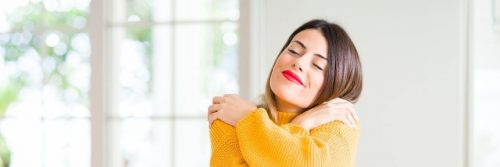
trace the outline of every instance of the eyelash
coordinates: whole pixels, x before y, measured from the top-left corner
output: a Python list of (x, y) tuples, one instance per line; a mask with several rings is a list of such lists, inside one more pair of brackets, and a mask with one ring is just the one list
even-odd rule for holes
[(297, 52), (291, 49), (288, 49), (289, 52), (295, 55), (299, 55)]
[[(299, 55), (297, 52), (291, 49), (288, 49), (289, 52), (295, 55)], [(316, 68), (322, 71), (325, 70), (319, 66), (320, 65), (314, 64), (313, 64)]]
[(323, 67), (322, 69), (319, 65), (316, 64), (313, 64), (315, 67), (322, 71), (323, 71)]

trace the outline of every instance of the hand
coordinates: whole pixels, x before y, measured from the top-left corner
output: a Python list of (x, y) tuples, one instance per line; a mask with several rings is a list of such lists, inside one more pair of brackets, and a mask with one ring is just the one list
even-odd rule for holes
[(227, 94), (221, 97), (217, 96), (213, 97), (213, 104), (209, 106), (208, 111), (208, 119), (210, 127), (215, 119), (219, 119), (233, 126), (234, 126), (243, 118), (249, 113), (257, 108), (256, 105), (249, 101), (242, 99), (238, 95), (234, 94)]
[(308, 131), (313, 128), (317, 127), (323, 124), (336, 120), (342, 121), (343, 123), (352, 128), (356, 128), (355, 121), (359, 121), (359, 119), (355, 112), (353, 108), (353, 104), (343, 99), (339, 98), (335, 98), (306, 111), (295, 118), (291, 123), (298, 125), (302, 127)]

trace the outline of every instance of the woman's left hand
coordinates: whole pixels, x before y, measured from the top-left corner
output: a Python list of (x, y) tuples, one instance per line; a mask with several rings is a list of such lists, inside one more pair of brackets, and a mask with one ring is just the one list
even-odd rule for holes
[(291, 123), (298, 125), (308, 131), (313, 128), (314, 128), (331, 121), (338, 120), (342, 122), (352, 128), (356, 128), (356, 123), (359, 119), (353, 107), (353, 104), (346, 100), (340, 98), (336, 98), (331, 100), (317, 106), (301, 114), (293, 119)]
[(243, 99), (235, 94), (227, 94), (223, 96), (217, 96), (213, 97), (212, 105), (209, 106), (208, 111), (208, 117), (209, 125), (211, 125), (215, 119), (219, 119), (233, 126), (234, 126), (243, 118), (249, 113), (257, 108), (256, 105), (249, 101)]

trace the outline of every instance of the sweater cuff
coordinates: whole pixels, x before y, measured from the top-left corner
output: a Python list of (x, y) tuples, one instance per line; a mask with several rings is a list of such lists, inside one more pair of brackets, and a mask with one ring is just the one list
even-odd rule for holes
[(218, 119), (214, 121), (210, 128), (210, 137), (212, 145), (215, 146), (221, 145), (231, 139), (236, 139), (236, 133), (234, 127)]

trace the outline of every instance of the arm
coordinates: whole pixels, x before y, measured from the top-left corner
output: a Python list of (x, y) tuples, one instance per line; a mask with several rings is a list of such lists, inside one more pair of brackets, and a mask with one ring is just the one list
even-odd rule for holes
[[(312, 137), (313, 136), (324, 141), (331, 141), (335, 144), (329, 144), (332, 155), (333, 166), (354, 166), (356, 155), (357, 146), (359, 138), (359, 128), (351, 128), (347, 126), (341, 121), (333, 121), (328, 123), (312, 129), (310, 133)], [(359, 127), (359, 122), (356, 122), (356, 126)]]
[[(236, 126), (236, 133), (241, 152), (247, 163), (251, 166), (330, 166), (338, 164), (342, 164), (342, 166), (352, 166), (353, 155), (358, 136), (357, 129), (349, 128), (342, 123), (337, 123), (327, 124), (313, 129), (310, 133), (299, 126), (292, 124), (287, 124), (280, 126), (273, 123), (269, 118), (265, 109), (257, 109), (238, 122)], [(350, 147), (343, 147), (347, 142)], [(349, 158), (347, 159), (339, 159), (341, 158)]]
[(234, 167), (247, 166), (247, 165), (241, 154), (236, 134), (234, 127), (219, 120), (215, 120), (211, 126), (210, 129), (211, 151), (210, 166), (227, 166)]
[(229, 166), (233, 167), (240, 166), (248, 166), (242, 156), (238, 142), (234, 126), (222, 121), (218, 118), (219, 113), (224, 113), (220, 105), (222, 98), (217, 96), (213, 98), (213, 103), (208, 109), (208, 119), (210, 127), (211, 153), (210, 166)]

